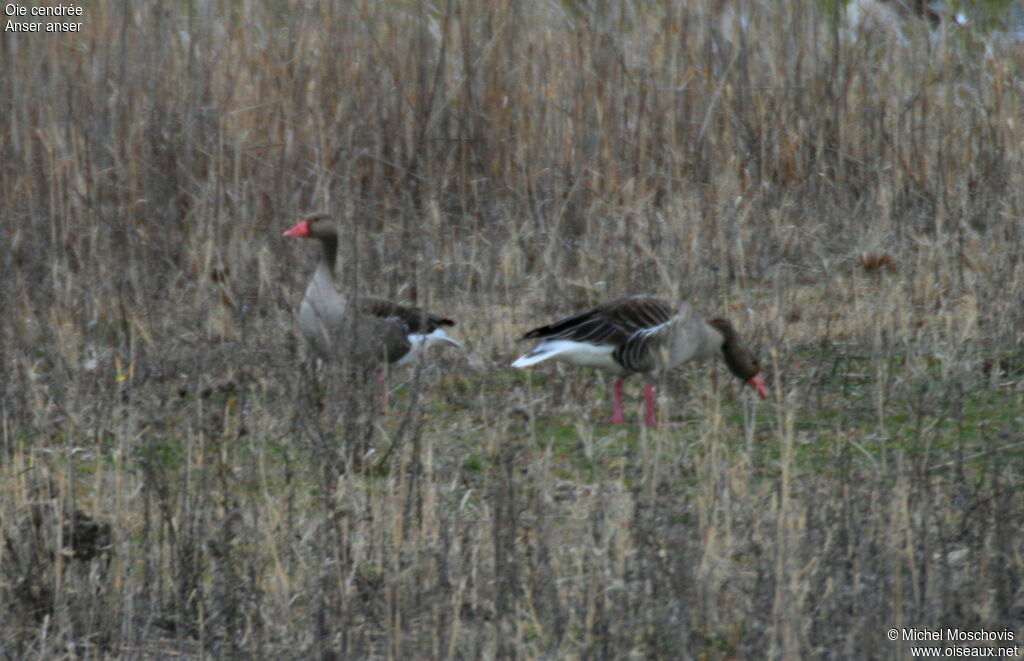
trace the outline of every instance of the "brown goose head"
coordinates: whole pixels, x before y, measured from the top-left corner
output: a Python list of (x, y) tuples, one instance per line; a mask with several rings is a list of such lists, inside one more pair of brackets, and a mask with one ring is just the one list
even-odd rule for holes
[(754, 357), (741, 340), (737, 331), (728, 320), (717, 318), (706, 322), (720, 332), (723, 337), (722, 352), (727, 366), (732, 373), (755, 389), (762, 398), (768, 398), (768, 393), (758, 361)]
[(282, 236), (286, 237), (307, 238), (328, 239), (332, 238), (337, 239), (337, 231), (330, 222), (329, 216), (322, 214), (315, 214), (301, 219), (292, 227), (284, 232)]
[(316, 214), (302, 218), (292, 227), (283, 233), (283, 237), (310, 238), (319, 240), (321, 248), (321, 257), (317, 272), (324, 271), (333, 279), (337, 260), (338, 240), (338, 232), (330, 217), (324, 214)]

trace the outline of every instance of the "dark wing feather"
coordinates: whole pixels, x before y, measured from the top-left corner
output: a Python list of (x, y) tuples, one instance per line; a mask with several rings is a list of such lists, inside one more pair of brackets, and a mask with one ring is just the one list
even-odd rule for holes
[(595, 307), (590, 310), (560, 320), (548, 325), (536, 328), (526, 333), (522, 339), (565, 339), (596, 344), (612, 344), (621, 345), (627, 342), (634, 333), (648, 329), (668, 321), (673, 316), (673, 309), (668, 303), (660, 299), (648, 297), (630, 297), (615, 300)]
[(667, 335), (666, 330), (674, 324), (664, 323), (653, 328), (636, 331), (615, 349), (612, 355), (613, 359), (626, 369), (632, 372), (646, 372), (656, 369), (658, 362), (658, 354), (666, 344)]
[(443, 326), (455, 326), (455, 321), (425, 311), (419, 308), (401, 305), (385, 299), (370, 297), (360, 297), (358, 301), (360, 312), (384, 320), (388, 320), (400, 325), (406, 333), (428, 334)]
[(634, 333), (612, 353), (613, 358), (626, 369), (633, 372), (646, 372), (665, 368), (686, 360), (692, 356), (698, 345), (699, 325), (704, 324), (688, 303), (682, 303), (678, 309), (665, 321)]

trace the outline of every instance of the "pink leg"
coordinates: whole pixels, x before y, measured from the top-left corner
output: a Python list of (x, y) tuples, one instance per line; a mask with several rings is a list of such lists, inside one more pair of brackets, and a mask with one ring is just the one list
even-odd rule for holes
[(614, 386), (613, 415), (608, 423), (617, 424), (622, 424), (625, 422), (623, 414), (623, 407), (622, 403), (623, 397), (623, 383), (622, 379), (616, 379)]
[(381, 391), (381, 414), (388, 414), (389, 404), (389, 394), (387, 384), (387, 369), (383, 369), (379, 372), (378, 381)]
[(644, 389), (646, 406), (646, 412), (645, 421), (647, 425), (653, 427), (657, 426), (657, 414), (655, 397), (653, 385), (647, 384)]

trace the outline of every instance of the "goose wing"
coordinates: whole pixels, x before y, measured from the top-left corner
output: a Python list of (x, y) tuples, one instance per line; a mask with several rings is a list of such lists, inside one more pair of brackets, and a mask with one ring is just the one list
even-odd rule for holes
[(689, 303), (683, 302), (678, 308), (660, 323), (636, 330), (613, 352), (613, 358), (629, 371), (640, 372), (671, 368), (695, 356), (701, 349), (701, 343), (704, 337), (701, 326), (703, 322)]
[(455, 326), (455, 321), (426, 311), (416, 307), (402, 305), (386, 299), (371, 297), (360, 297), (359, 302), (359, 308), (362, 313), (384, 321), (388, 321), (398, 325), (407, 334), (429, 334), (444, 326)]
[(597, 306), (589, 310), (534, 329), (524, 334), (523, 339), (561, 339), (598, 345), (623, 345), (633, 334), (655, 328), (672, 318), (672, 308), (668, 303), (660, 299), (648, 297), (630, 297), (615, 300)]

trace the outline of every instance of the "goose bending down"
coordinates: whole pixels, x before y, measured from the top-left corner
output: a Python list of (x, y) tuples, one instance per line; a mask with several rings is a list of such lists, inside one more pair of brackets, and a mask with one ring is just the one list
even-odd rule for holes
[[(339, 238), (337, 229), (326, 215), (314, 215), (302, 219), (282, 234), (286, 237), (317, 239), (320, 246), (320, 257), (300, 305), (298, 317), (301, 332), (315, 353), (324, 360), (333, 360), (343, 351), (348, 350), (358, 359), (401, 366), (413, 362), (427, 349), (436, 345), (463, 346), (445, 332), (444, 328), (456, 324), (453, 320), (416, 308), (373, 297), (349, 297), (338, 289), (335, 275)], [(381, 372), (382, 387), (386, 375)]]
[[(635, 373), (650, 373), (671, 369), (689, 360), (705, 358), (719, 353), (732, 373), (755, 389), (763, 399), (769, 396), (757, 361), (745, 346), (731, 322), (720, 318), (705, 321), (685, 302), (675, 309), (666, 301), (654, 297), (635, 296), (615, 300), (527, 332), (521, 339), (542, 339), (541, 343), (514, 361), (512, 367), (525, 368), (549, 359), (602, 369), (620, 375), (615, 384), (612, 423), (624, 423), (622, 407), (623, 377)], [(653, 384), (645, 385), (646, 424), (653, 426), (657, 423)]]

